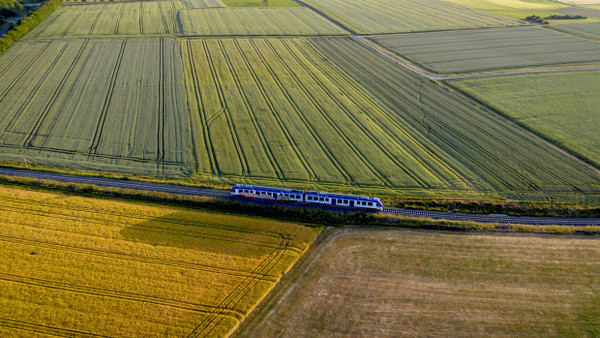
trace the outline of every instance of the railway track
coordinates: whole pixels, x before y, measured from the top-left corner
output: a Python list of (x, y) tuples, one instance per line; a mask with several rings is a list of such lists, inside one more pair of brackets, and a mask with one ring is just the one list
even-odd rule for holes
[[(80, 184), (87, 184), (105, 187), (111, 187), (144, 191), (160, 192), (184, 195), (213, 197), (223, 199), (232, 199), (228, 191), (166, 184), (134, 181), (116, 179), (56, 173), (10, 168), (0, 168), (0, 175), (38, 179)], [(401, 208), (385, 207), (381, 213), (410, 217), (429, 218), (437, 220), (470, 221), (484, 223), (490, 223), (524, 225), (535, 225), (539, 226), (550, 225), (575, 226), (600, 226), (600, 218), (570, 218), (548, 217), (514, 216), (499, 214), (476, 214), (408, 209)], [(343, 212), (347, 210), (328, 206), (327, 210)], [(317, 207), (312, 205), (297, 204), (302, 207)]]

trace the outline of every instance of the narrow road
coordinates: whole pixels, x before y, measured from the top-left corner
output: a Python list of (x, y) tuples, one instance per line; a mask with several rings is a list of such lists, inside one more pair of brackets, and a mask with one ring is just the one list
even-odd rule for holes
[[(71, 183), (90, 184), (105, 187), (112, 187), (145, 191), (163, 192), (167, 193), (185, 195), (213, 197), (223, 199), (232, 199), (228, 191), (192, 187), (157, 183), (153, 183), (97, 177), (74, 175), (9, 168), (0, 168), (0, 175), (49, 180)], [(470, 221), (484, 223), (535, 225), (593, 226), (600, 226), (600, 218), (570, 218), (536, 217), (497, 215), (489, 215), (433, 211), (386, 207), (381, 213), (409, 217), (428, 218), (439, 220)], [(344, 212), (348, 209), (332, 207), (326, 207), (326, 210)], [(293, 203), (300, 207), (319, 207), (300, 203)], [(287, 205), (291, 202), (279, 202)], [(259, 204), (265, 201), (258, 200)]]

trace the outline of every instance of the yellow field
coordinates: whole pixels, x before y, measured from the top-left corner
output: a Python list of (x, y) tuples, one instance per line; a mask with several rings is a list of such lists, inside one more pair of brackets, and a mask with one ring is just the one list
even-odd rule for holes
[(0, 186), (0, 308), (11, 310), (0, 312), (0, 336), (21, 336), (35, 333), (74, 336), (92, 335), (115, 336), (222, 336), (231, 331), (301, 255), (314, 239), (319, 230), (294, 224), (147, 204), (88, 198)]

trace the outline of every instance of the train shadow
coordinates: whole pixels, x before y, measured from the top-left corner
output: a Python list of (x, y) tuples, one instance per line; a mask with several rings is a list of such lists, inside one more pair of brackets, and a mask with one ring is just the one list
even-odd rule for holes
[(128, 241), (145, 243), (157, 247), (167, 247), (183, 249), (189, 249), (217, 254), (247, 257), (258, 257), (273, 250), (279, 243), (280, 238), (274, 238), (260, 233), (260, 228), (244, 225), (244, 219), (236, 216), (208, 213), (200, 213), (192, 211), (180, 211), (147, 220), (121, 230), (120, 235)]

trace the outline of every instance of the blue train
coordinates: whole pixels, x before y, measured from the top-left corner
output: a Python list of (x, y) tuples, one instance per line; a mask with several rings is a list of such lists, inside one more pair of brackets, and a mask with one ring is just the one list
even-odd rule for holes
[(231, 190), (229, 195), (253, 198), (269, 199), (273, 200), (299, 202), (337, 206), (368, 209), (375, 210), (382, 210), (383, 206), (379, 198), (371, 197), (320, 192), (268, 187), (237, 184)]

